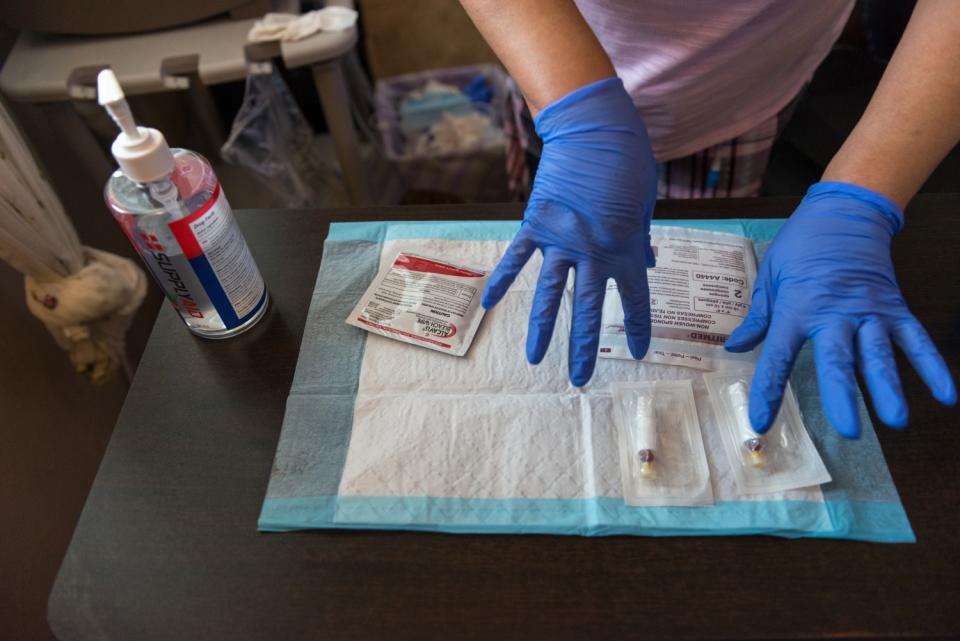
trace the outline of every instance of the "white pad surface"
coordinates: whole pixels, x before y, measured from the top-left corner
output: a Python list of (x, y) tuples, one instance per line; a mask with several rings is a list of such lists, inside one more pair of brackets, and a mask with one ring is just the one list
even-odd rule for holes
[[(692, 379), (716, 501), (792, 499), (823, 501), (819, 487), (742, 497), (736, 490), (734, 478), (723, 457), (718, 431), (701, 372), (677, 366), (600, 358), (592, 381), (582, 390), (570, 385), (567, 372), (567, 347), (572, 292), (566, 291), (549, 353), (538, 367), (527, 363), (524, 350), (527, 320), (541, 261), (538, 253), (528, 264), (502, 302), (486, 316), (470, 352), (462, 359), (374, 335), (367, 336), (354, 412), (352, 434), (339, 489), (339, 496), (573, 499), (622, 496), (617, 444), (610, 387), (613, 382)], [(385, 242), (381, 252), (381, 265), (401, 251), (493, 269), (509, 243), (502, 241), (456, 241), (424, 239)]]

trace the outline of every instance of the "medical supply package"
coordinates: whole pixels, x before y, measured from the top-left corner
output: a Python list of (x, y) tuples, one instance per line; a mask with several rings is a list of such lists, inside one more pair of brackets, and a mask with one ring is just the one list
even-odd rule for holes
[(706, 455), (704, 449), (691, 380), (680, 380), (612, 385), (612, 393), (618, 432), (619, 457), (624, 500), (628, 506), (658, 505), (688, 506), (713, 504), (714, 500)]
[[(681, 365), (708, 371), (714, 369), (714, 358), (745, 361), (751, 355), (741, 356), (723, 352), (722, 345), (747, 314), (757, 269), (754, 251), (749, 239), (733, 234), (680, 227), (652, 227), (651, 242), (656, 259), (656, 266), (647, 270), (651, 304), (652, 339), (645, 361)], [(627, 345), (624, 326), (624, 312), (615, 281), (609, 280), (604, 302), (599, 357), (632, 359)]]
[[(496, 265), (519, 228), (519, 221), (459, 221), (332, 223), (302, 337), (301, 349), (259, 521), (260, 530), (277, 531), (316, 528), (404, 529), (466, 533), (683, 536), (764, 534), (787, 537), (829, 537), (900, 543), (915, 540), (861, 397), (857, 402), (863, 432), (857, 442), (840, 437), (830, 426), (822, 410), (811, 348), (804, 347), (797, 359), (790, 381), (809, 436), (833, 479), (828, 483), (778, 492), (743, 493), (725, 452), (719, 413), (708, 392), (703, 369), (644, 361), (600, 359), (590, 383), (581, 388), (570, 385), (567, 368), (573, 292), (564, 291), (551, 346), (540, 365), (529, 365), (523, 353), (527, 323), (542, 259), (535, 253), (496, 308), (488, 310), (472, 347), (460, 358), (362, 332), (344, 323), (379, 273), (390, 271), (399, 253), (438, 258), (439, 262), (488, 268)], [(627, 505), (619, 449), (615, 402), (622, 386), (681, 381), (692, 392), (714, 503), (699, 506)], [(654, 221), (654, 232), (683, 237), (680, 226), (750, 238), (759, 258), (783, 221), (775, 220)], [(748, 369), (753, 361), (712, 358), (716, 372)], [(655, 450), (668, 446), (661, 425)]]
[(763, 436), (753, 430), (749, 417), (749, 388), (753, 375), (752, 369), (706, 373), (704, 378), (720, 428), (724, 453), (733, 471), (740, 491), (749, 494), (788, 490), (829, 483), (831, 477), (805, 429), (793, 393), (788, 384), (784, 392), (781, 408), (770, 429)]
[(390, 264), (378, 274), (347, 319), (346, 323), (389, 338), (462, 357), (469, 348), (486, 311), (480, 305), (480, 298), (488, 276), (488, 272), (400, 251)]

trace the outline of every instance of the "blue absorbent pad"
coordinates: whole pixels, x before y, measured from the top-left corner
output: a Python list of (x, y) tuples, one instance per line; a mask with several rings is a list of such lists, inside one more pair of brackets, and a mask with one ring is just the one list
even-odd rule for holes
[[(442, 222), (333, 223), (326, 241), (271, 476), (258, 524), (262, 532), (331, 528), (398, 529), (460, 533), (529, 533), (595, 536), (614, 535), (675, 536), (765, 534), (778, 536), (850, 539), (892, 543), (916, 541), (862, 400), (858, 401), (864, 435), (857, 441), (844, 440), (830, 428), (820, 405), (812, 353), (808, 346), (799, 355), (791, 381), (808, 431), (833, 479), (823, 486), (764, 495), (740, 496), (719, 449), (716, 424), (700, 371), (671, 365), (600, 359), (592, 382), (581, 390), (568, 385), (566, 363), (570, 299), (566, 294), (549, 354), (538, 367), (526, 363), (522, 344), (540, 260), (533, 259), (502, 303), (488, 313), (467, 356), (459, 358), (370, 334), (344, 322), (384, 263), (401, 249), (471, 267), (491, 269), (518, 229), (519, 222)], [(691, 379), (717, 502), (703, 507), (631, 507), (623, 504), (609, 386), (618, 381)], [(657, 226), (680, 226), (748, 237), (760, 257), (784, 220), (736, 219), (732, 220), (654, 221)]]

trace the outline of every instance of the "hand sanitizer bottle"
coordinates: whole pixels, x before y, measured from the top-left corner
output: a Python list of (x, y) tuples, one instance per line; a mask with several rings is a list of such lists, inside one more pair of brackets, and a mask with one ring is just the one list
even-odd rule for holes
[(213, 170), (207, 159), (192, 151), (168, 147), (163, 135), (153, 128), (137, 127), (115, 74), (107, 68), (98, 75), (98, 98), (122, 130), (110, 149), (121, 168), (109, 177), (105, 189), (105, 200), (111, 212), (189, 330), (199, 336), (216, 339), (231, 337), (249, 329), (263, 316), (268, 304), (268, 295), (264, 282)]

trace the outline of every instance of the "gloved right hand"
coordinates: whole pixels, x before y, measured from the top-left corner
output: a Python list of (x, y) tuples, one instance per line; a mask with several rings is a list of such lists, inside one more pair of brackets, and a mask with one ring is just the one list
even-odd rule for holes
[(585, 385), (592, 376), (596, 361), (607, 279), (616, 280), (624, 308), (627, 342), (633, 358), (643, 358), (650, 343), (649, 294), (646, 269), (655, 265), (648, 232), (656, 198), (656, 165), (644, 124), (619, 78), (609, 78), (585, 85), (548, 106), (535, 119), (536, 130), (545, 145), (521, 228), (488, 282), (481, 304), (489, 309), (498, 303), (535, 250), (540, 249), (544, 258), (531, 311), (525, 351), (530, 364), (542, 361), (550, 342), (570, 267), (576, 270), (569, 352), (570, 381), (577, 386)]
[(896, 279), (890, 249), (893, 237), (905, 223), (901, 209), (884, 195), (858, 185), (841, 182), (816, 183), (778, 233), (761, 263), (748, 315), (727, 341), (726, 349), (735, 352), (749, 351), (764, 341), (750, 391), (750, 419), (756, 432), (766, 432), (777, 416), (786, 382), (801, 346), (808, 338), (813, 340), (819, 387), (825, 413), (837, 432), (848, 438), (858, 438), (861, 432), (857, 396), (856, 369), (861, 372), (880, 420), (894, 428), (906, 427), (908, 411), (895, 363), (893, 345), (898, 343), (937, 399), (946, 406), (956, 404), (957, 392), (948, 367), (918, 320), (909, 310)]

